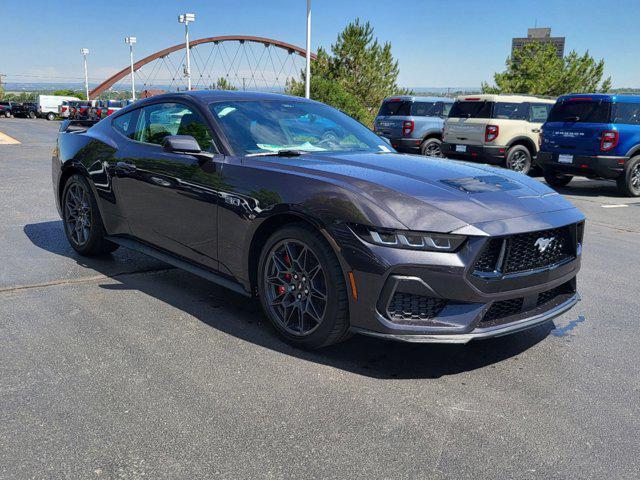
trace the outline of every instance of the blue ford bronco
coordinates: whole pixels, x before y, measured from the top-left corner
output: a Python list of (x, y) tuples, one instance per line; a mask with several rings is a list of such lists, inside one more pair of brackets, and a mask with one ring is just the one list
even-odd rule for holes
[(640, 197), (640, 96), (630, 95), (595, 94), (573, 94), (559, 97), (542, 129), (538, 159), (543, 168), (545, 179), (552, 186), (559, 187), (567, 185), (574, 176), (582, 176), (590, 178), (615, 180), (621, 193), (627, 196)]

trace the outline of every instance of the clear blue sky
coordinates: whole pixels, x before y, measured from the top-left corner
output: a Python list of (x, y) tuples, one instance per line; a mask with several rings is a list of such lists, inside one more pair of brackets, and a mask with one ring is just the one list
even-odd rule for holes
[[(612, 76), (614, 86), (640, 87), (640, 2), (636, 0), (602, 2), (594, 0), (553, 1), (549, 0), (434, 1), (428, 0), (381, 1), (377, 0), (314, 0), (312, 48), (331, 45), (340, 30), (355, 17), (371, 21), (380, 41), (389, 41), (400, 64), (400, 85), (412, 87), (473, 87), (491, 78), (494, 71), (503, 69), (513, 36), (524, 36), (529, 26), (550, 26), (553, 34), (567, 37), (566, 50), (589, 51), (597, 58), (605, 58), (607, 74)], [(191, 27), (192, 38), (226, 34), (244, 34), (271, 37), (302, 46), (305, 40), (305, 0), (194, 0), (180, 1), (158, 0), (68, 1), (48, 0), (0, 0), (3, 30), (0, 51), (0, 72), (11, 75), (4, 81), (55, 81), (55, 77), (80, 79), (82, 75), (80, 47), (90, 48), (90, 76), (98, 81), (128, 64), (128, 52), (123, 43), (124, 35), (138, 36), (137, 58), (180, 42), (184, 31), (177, 22), (178, 12), (194, 11), (198, 21)], [(19, 73), (43, 77), (16, 78)]]

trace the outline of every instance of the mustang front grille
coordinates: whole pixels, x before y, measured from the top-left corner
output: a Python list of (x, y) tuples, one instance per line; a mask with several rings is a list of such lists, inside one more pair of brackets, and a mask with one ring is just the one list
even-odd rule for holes
[(497, 276), (530, 271), (552, 266), (562, 263), (575, 257), (576, 245), (571, 229), (576, 227), (572, 225), (564, 227), (541, 231), (518, 234), (506, 237), (491, 239), (476, 262), (474, 269), (474, 274), (481, 277)]

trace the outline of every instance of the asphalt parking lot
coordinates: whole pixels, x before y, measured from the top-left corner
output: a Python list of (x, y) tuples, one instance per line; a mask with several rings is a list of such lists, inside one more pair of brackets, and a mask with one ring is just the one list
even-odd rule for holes
[(640, 307), (640, 200), (618, 197), (614, 184), (576, 179), (563, 191), (588, 217), (579, 290), (584, 298), (575, 309), (551, 323), (523, 333), (462, 346), (409, 345), (356, 336), (345, 343), (308, 354), (281, 343), (256, 306), (219, 286), (122, 248), (111, 257), (94, 261), (77, 256), (67, 243), (53, 201), (49, 163), (59, 123), (24, 119), (0, 119), (0, 131), (22, 142), (18, 145), (0, 145), (0, 430), (0, 478), (348, 478), (637, 479), (640, 475), (640, 333), (638, 326)]

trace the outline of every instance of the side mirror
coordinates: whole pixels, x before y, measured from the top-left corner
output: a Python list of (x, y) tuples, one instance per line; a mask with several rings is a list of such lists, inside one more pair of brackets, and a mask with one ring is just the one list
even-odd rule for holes
[(198, 143), (193, 136), (187, 135), (168, 135), (163, 140), (162, 146), (165, 151), (180, 153), (200, 153), (201, 149)]

